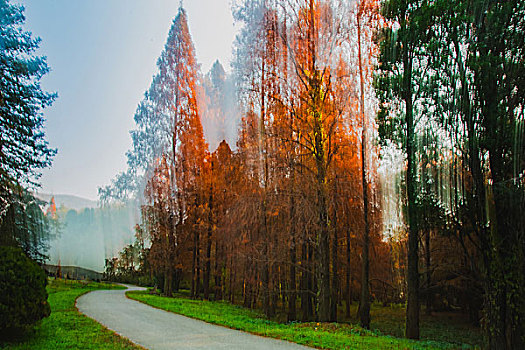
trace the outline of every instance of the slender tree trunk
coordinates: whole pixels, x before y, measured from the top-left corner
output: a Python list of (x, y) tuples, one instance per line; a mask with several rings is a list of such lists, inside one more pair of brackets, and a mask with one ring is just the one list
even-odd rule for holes
[[(270, 291), (269, 274), (268, 251), (267, 234), (262, 234), (260, 235), (263, 242), (262, 254), (261, 258), (262, 262), (261, 267), (262, 296), (262, 304), (264, 312), (267, 317), (273, 317), (270, 302), (272, 301), (270, 299), (271, 295)], [(267, 227), (266, 226), (266, 210), (263, 205), (262, 215), (264, 216), (263, 221), (263, 228)], [(264, 232), (264, 228), (262, 231)]]
[(419, 270), (418, 233), (416, 213), (416, 180), (414, 134), (413, 105), (412, 94), (412, 60), (409, 54), (407, 45), (405, 45), (403, 59), (404, 74), (403, 79), (403, 90), (405, 104), (406, 126), (406, 139), (407, 165), (406, 180), (408, 204), (408, 253), (407, 258), (408, 262), (407, 297), (406, 326), (406, 337), (412, 339), (419, 339)]
[[(520, 285), (519, 257), (516, 248), (520, 243), (516, 236), (518, 228), (514, 222), (519, 220), (517, 216), (519, 211), (512, 207), (518, 204), (514, 202), (512, 181), (507, 181), (514, 175), (505, 172), (505, 151), (502, 146), (495, 141), (488, 148), (490, 160), (490, 166), (492, 181), (492, 197), (493, 212), (490, 218), (491, 226), (492, 260), (491, 277), (493, 286), (490, 291), (491, 313), (490, 326), (494, 328), (489, 344), (491, 349), (517, 349), (523, 346), (523, 327), (520, 321), (520, 313), (523, 314), (519, 307), (523, 305), (523, 300), (516, 300), (520, 293), (519, 288), (513, 292), (512, 287)], [(501, 123), (498, 119), (503, 117), (498, 115), (496, 104), (492, 96), (484, 96), (487, 110), (483, 110), (486, 120), (493, 120), (487, 127), (492, 140), (496, 140), (504, 134), (504, 130), (498, 129), (497, 123)], [(496, 91), (495, 85), (490, 91)]]
[(165, 268), (164, 283), (164, 295), (168, 297), (171, 297), (172, 295), (172, 277), (173, 273), (172, 271), (171, 264), (167, 264), (169, 265)]
[(215, 244), (215, 262), (214, 267), (215, 273), (214, 301), (215, 299), (217, 301), (222, 299), (223, 295), (222, 290), (222, 263), (220, 263), (220, 260), (222, 260), (218, 241), (216, 241)]
[[(317, 315), (319, 322), (327, 322), (331, 321), (330, 316), (330, 301), (331, 297), (330, 278), (330, 259), (329, 244), (328, 223), (325, 192), (322, 188), (318, 189), (320, 227), (317, 240), (318, 242), (318, 266), (316, 267), (317, 275), (318, 302)], [(324, 187), (325, 177), (320, 175), (318, 183), (319, 187)]]
[(430, 316), (432, 309), (432, 304), (431, 281), (431, 257), (430, 242), (430, 238), (431, 230), (428, 228), (425, 237), (425, 252), (426, 274), (426, 286), (427, 290), (426, 295), (426, 314)]
[(270, 275), (271, 277), (269, 283), (270, 299), (270, 313), (271, 317), (275, 316), (280, 292), (281, 278), (279, 272), (279, 268), (278, 264), (273, 256), (275, 254), (278, 244), (276, 235), (272, 233), (273, 241), (273, 245), (270, 245), (269, 254), (269, 271), (271, 271)]
[(307, 322), (312, 320), (313, 313), (312, 292), (313, 294), (312, 283), (313, 278), (311, 268), (312, 270), (311, 257), (311, 250), (305, 236), (302, 246), (301, 259), (302, 263), (301, 294), (301, 299), (302, 321)]
[(245, 267), (245, 274), (248, 278), (244, 278), (244, 285), (243, 292), (244, 290), (243, 301), (243, 306), (247, 308), (251, 308), (252, 292), (251, 290), (252, 286), (250, 276), (252, 276), (252, 266), (251, 259), (248, 259), (248, 261)]
[(261, 273), (263, 298), (262, 299), (263, 308), (264, 312), (267, 317), (272, 317), (273, 315), (270, 285), (270, 271), (269, 262), (268, 235), (266, 197), (266, 191), (268, 184), (268, 171), (266, 145), (266, 139), (265, 120), (266, 116), (265, 101), (265, 87), (266, 83), (265, 78), (265, 62), (263, 58), (261, 69), (261, 84), (260, 88), (261, 98), (261, 106), (259, 122), (259, 164), (262, 174), (264, 183), (263, 188), (264, 193), (261, 202), (262, 229), (258, 239), (262, 240), (262, 269)]
[(200, 238), (199, 231), (195, 229), (194, 234), (194, 259), (195, 263), (194, 270), (194, 293), (193, 297), (197, 299), (198, 298), (200, 298), (201, 287), (200, 282)]
[[(212, 236), (213, 224), (213, 209), (214, 211), (213, 202), (213, 186), (211, 183), (210, 188), (209, 200), (208, 217), (207, 244), (206, 249), (206, 256), (205, 269), (203, 279), (204, 299), (209, 300), (210, 284), (211, 262)], [(212, 173), (213, 171), (213, 160), (212, 162)], [(213, 174), (209, 175), (213, 177)]]
[(234, 291), (235, 270), (234, 268), (233, 255), (230, 259), (229, 276), (229, 302), (233, 304), (235, 300)]
[(196, 280), (195, 276), (196, 272), (196, 249), (195, 234), (193, 234), (193, 238), (192, 257), (192, 269), (191, 284), (191, 288), (190, 292), (191, 298), (195, 298), (196, 296), (196, 283), (195, 285)]
[[(169, 234), (167, 231), (164, 238), (165, 240), (165, 257), (164, 286), (163, 291), (165, 296), (172, 297), (172, 281), (173, 269), (171, 255), (172, 253), (170, 243)], [(174, 229), (171, 226), (169, 229), (170, 230)]]
[(370, 234), (368, 212), (369, 207), (368, 198), (367, 165), (367, 156), (366, 152), (367, 144), (367, 126), (364, 107), (364, 84), (363, 67), (361, 47), (361, 19), (362, 9), (360, 8), (357, 15), (358, 45), (359, 72), (360, 82), (360, 106), (362, 130), (361, 133), (361, 165), (363, 206), (364, 224), (362, 256), (361, 294), (358, 313), (359, 313), (360, 324), (363, 328), (370, 329), (370, 303), (369, 280), (369, 266)]
[(352, 301), (351, 282), (351, 256), (350, 233), (350, 225), (348, 225), (346, 231), (346, 254), (347, 258), (346, 275), (346, 295), (345, 314), (346, 318), (350, 318), (350, 306)]
[(259, 297), (260, 275), (260, 265), (256, 260), (252, 258), (251, 261), (252, 264), (251, 269), (251, 277), (252, 275), (251, 284), (251, 293), (249, 296), (248, 303), (250, 308), (255, 308), (257, 304), (257, 301)]
[(310, 0), (308, 9), (309, 21), (307, 36), (308, 50), (308, 68), (310, 76), (307, 77), (310, 100), (310, 108), (309, 112), (312, 116), (313, 122), (313, 138), (314, 150), (313, 155), (316, 166), (316, 185), (319, 227), (316, 236), (316, 268), (315, 268), (317, 280), (317, 319), (321, 322), (326, 322), (330, 321), (330, 302), (331, 296), (330, 273), (330, 255), (327, 199), (327, 150), (325, 150), (325, 132), (323, 126), (323, 116), (320, 108), (322, 104), (322, 86), (321, 75), (316, 64), (316, 43), (315, 36), (317, 24), (315, 20), (315, 0)]
[(318, 299), (318, 278), (317, 280), (318, 275), (317, 266), (313, 263), (319, 261), (316, 255), (316, 251), (313, 245), (308, 245), (309, 254), (310, 268), (311, 270), (308, 289), (311, 291), (310, 296), (310, 301), (309, 301), (311, 308), (310, 312), (311, 312), (313, 318), (318, 320), (318, 316), (317, 307), (319, 302)]
[(296, 310), (296, 298), (297, 294), (296, 287), (296, 248), (295, 225), (294, 219), (295, 217), (295, 202), (294, 197), (292, 192), (290, 199), (290, 223), (291, 227), (290, 236), (291, 240), (289, 253), (290, 257), (289, 281), (288, 304), (288, 321), (294, 321), (297, 319)]
[[(338, 291), (339, 291), (338, 265), (338, 240), (337, 217), (337, 205), (334, 206), (333, 218), (332, 222), (333, 226), (332, 231), (333, 231), (332, 244), (332, 282), (331, 290), (332, 288), (331, 307), (331, 313), (330, 318), (332, 322), (337, 322)], [(337, 191), (334, 191), (336, 197), (335, 201), (337, 201)], [(336, 180), (337, 182), (337, 175)]]
[(317, 312), (319, 322), (326, 322), (330, 321), (330, 301), (331, 297), (330, 274), (330, 260), (329, 237), (326, 180), (327, 174), (323, 135), (322, 118), (321, 114), (317, 107), (320, 102), (320, 82), (318, 77), (319, 73), (317, 71), (312, 80), (311, 85), (314, 91), (312, 105), (313, 103), (314, 129), (315, 156), (317, 175), (317, 201), (319, 217), (319, 227), (316, 240), (317, 250), (317, 264), (316, 268), (317, 276), (318, 303)]

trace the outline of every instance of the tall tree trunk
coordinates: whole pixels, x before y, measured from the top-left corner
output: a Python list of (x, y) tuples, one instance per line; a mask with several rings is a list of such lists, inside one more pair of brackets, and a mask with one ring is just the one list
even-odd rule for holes
[(172, 296), (172, 277), (173, 273), (172, 271), (171, 264), (168, 264), (165, 269), (164, 278), (164, 286), (163, 290), (165, 296), (170, 297)]
[(432, 304), (431, 281), (431, 259), (430, 240), (431, 230), (428, 228), (425, 237), (425, 252), (426, 274), (426, 314), (430, 316), (432, 309)]
[(288, 303), (288, 322), (297, 320), (296, 309), (296, 298), (297, 294), (296, 287), (296, 249), (295, 224), (294, 220), (295, 216), (295, 202), (294, 197), (292, 192), (290, 199), (290, 236), (291, 240), (289, 253), (290, 257), (289, 282)]
[[(332, 223), (332, 230), (333, 234), (332, 241), (332, 282), (331, 313), (330, 318), (332, 322), (337, 322), (338, 291), (339, 291), (338, 265), (338, 239), (337, 216), (337, 206), (338, 205), (334, 204), (333, 218)], [(334, 191), (336, 197), (335, 201), (337, 201), (337, 191)], [(333, 187), (336, 188), (337, 184)], [(336, 180), (337, 182), (337, 175)]]
[(367, 126), (364, 105), (364, 82), (361, 43), (361, 16), (363, 10), (361, 4), (357, 15), (358, 45), (359, 76), (360, 80), (360, 106), (362, 130), (361, 131), (361, 164), (362, 186), (364, 229), (363, 235), (362, 258), (361, 294), (358, 313), (359, 313), (360, 324), (363, 328), (370, 329), (370, 303), (369, 280), (369, 251), (370, 239), (368, 211), (369, 207), (368, 198), (367, 165), (366, 151), (367, 149)]
[[(173, 269), (172, 254), (170, 242), (170, 236), (167, 231), (164, 238), (165, 240), (165, 260), (164, 265), (165, 263), (164, 280), (164, 286), (163, 291), (165, 296), (172, 297), (172, 281)], [(169, 230), (173, 230), (173, 227), (170, 227)]]
[(350, 306), (352, 301), (351, 282), (351, 256), (350, 233), (350, 225), (348, 224), (346, 231), (346, 254), (347, 258), (346, 265), (346, 295), (345, 314), (346, 318), (350, 318)]
[(231, 304), (232, 303), (233, 304), (235, 300), (234, 290), (235, 280), (235, 273), (233, 257), (234, 256), (230, 257), (229, 276), (229, 294), (228, 298)]
[(248, 278), (244, 278), (243, 299), (243, 306), (247, 308), (251, 308), (252, 290), (251, 292), (252, 285), (250, 277), (252, 276), (252, 264), (250, 260), (251, 260), (249, 257), (246, 265), (245, 268), (245, 275)]
[(307, 322), (312, 320), (313, 313), (312, 292), (312, 275), (311, 268), (312, 270), (311, 261), (310, 250), (308, 242), (305, 236), (303, 242), (301, 249), (301, 265), (302, 269), (301, 280), (301, 301), (302, 321)]
[[(211, 262), (212, 236), (213, 224), (213, 209), (214, 211), (213, 202), (213, 184), (210, 184), (209, 204), (208, 213), (207, 243), (206, 250), (206, 256), (205, 269), (203, 279), (204, 299), (209, 300), (210, 284)], [(213, 172), (213, 160), (211, 167)], [(209, 176), (214, 176), (212, 174)]]
[(195, 237), (193, 234), (193, 238), (192, 257), (192, 268), (191, 283), (191, 287), (190, 292), (191, 298), (195, 298), (196, 292), (196, 287), (195, 283), (196, 279), (195, 277), (196, 267), (196, 250), (195, 241)]
[(416, 213), (416, 179), (414, 135), (413, 105), (412, 86), (412, 59), (409, 55), (408, 43), (405, 43), (403, 50), (403, 98), (405, 102), (406, 128), (406, 142), (407, 164), (406, 180), (408, 205), (408, 252), (407, 257), (408, 263), (407, 296), (406, 325), (406, 337), (412, 339), (419, 339), (419, 270), (418, 233)]
[(277, 235), (273, 233), (272, 237), (273, 239), (273, 243), (270, 247), (269, 252), (269, 269), (271, 278), (270, 279), (270, 313), (271, 317), (275, 316), (280, 292), (281, 281), (281, 277), (279, 273), (280, 269), (278, 264), (275, 260), (274, 255), (278, 246)]
[(194, 244), (193, 259), (194, 263), (193, 280), (192, 284), (194, 293), (193, 294), (193, 298), (199, 298), (200, 296), (200, 250), (200, 245), (199, 232), (197, 228), (193, 233), (194, 240)]
[(521, 269), (519, 269), (519, 252), (518, 225), (514, 222), (519, 222), (518, 215), (524, 215), (513, 207), (517, 205), (514, 191), (519, 190), (513, 186), (513, 174), (506, 169), (505, 158), (507, 154), (502, 139), (505, 135), (505, 127), (502, 119), (507, 117), (498, 110), (498, 102), (495, 97), (497, 89), (496, 84), (495, 78), (485, 92), (481, 94), (484, 102), (483, 108), (484, 120), (491, 142), (486, 143), (490, 160), (490, 172), (492, 179), (492, 197), (493, 212), (490, 218), (491, 230), (492, 257), (491, 262), (491, 286), (489, 298), (490, 306), (490, 325), (493, 329), (489, 343), (491, 349), (512, 349), (523, 348), (523, 331), (520, 317), (524, 314), (520, 309), (523, 305), (523, 301), (519, 300), (520, 292)]
[(330, 254), (329, 243), (328, 220), (326, 200), (325, 189), (324, 191), (326, 177), (323, 174), (323, 169), (318, 174), (318, 192), (319, 214), (320, 228), (318, 232), (317, 242), (318, 260), (318, 266), (316, 267), (317, 275), (318, 304), (317, 313), (318, 320), (321, 322), (327, 322), (331, 321), (330, 306), (331, 293), (330, 282)]
[(215, 301), (222, 300), (223, 296), (222, 289), (222, 263), (219, 261), (222, 261), (222, 257), (220, 252), (219, 243), (217, 240), (215, 243), (215, 262), (214, 267), (215, 273), (214, 271), (215, 278), (214, 295), (214, 299)]
[(262, 232), (263, 232), (260, 236), (263, 241), (262, 255), (261, 258), (262, 262), (261, 267), (262, 296), (262, 304), (264, 312), (267, 317), (271, 317), (274, 315), (272, 314), (271, 299), (270, 301), (271, 296), (269, 276), (269, 264), (267, 234), (265, 229), (266, 227), (266, 209), (264, 204), (262, 211), (263, 219), (263, 227)]

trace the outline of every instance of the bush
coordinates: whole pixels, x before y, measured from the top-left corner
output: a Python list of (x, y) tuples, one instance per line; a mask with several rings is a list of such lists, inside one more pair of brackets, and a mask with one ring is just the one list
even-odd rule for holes
[(47, 283), (46, 275), (43, 269), (30, 259), (19, 248), (2, 246), (0, 248), (0, 336), (8, 334), (14, 331), (24, 331), (28, 329), (37, 322), (50, 314), (50, 307), (47, 301), (46, 283)]

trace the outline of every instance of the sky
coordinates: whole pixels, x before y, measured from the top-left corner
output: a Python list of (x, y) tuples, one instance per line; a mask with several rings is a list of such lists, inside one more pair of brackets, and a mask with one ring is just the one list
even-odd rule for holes
[[(57, 92), (59, 97), (52, 106), (44, 111), (46, 119), (46, 134), (51, 146), (59, 150), (52, 167), (43, 171), (40, 193), (69, 194), (96, 200), (98, 187), (108, 184), (117, 173), (126, 169), (126, 151), (132, 146), (129, 131), (134, 128), (133, 116), (136, 108), (156, 72), (156, 62), (164, 46), (172, 21), (178, 12), (179, 0), (18, 0), (25, 8), (26, 22), (24, 28), (42, 39), (37, 54), (46, 56), (51, 70), (42, 80), (42, 86), (47, 91)], [(197, 57), (203, 72), (207, 72), (217, 58), (229, 70), (233, 42), (236, 32), (231, 13), (231, 0), (186, 0), (182, 3), (187, 12), (190, 30), (195, 46)]]

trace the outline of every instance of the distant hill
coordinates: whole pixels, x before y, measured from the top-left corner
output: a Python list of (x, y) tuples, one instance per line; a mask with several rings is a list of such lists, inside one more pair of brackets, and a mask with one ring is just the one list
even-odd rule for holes
[[(103, 274), (92, 270), (80, 267), (74, 266), (61, 266), (61, 271), (62, 277), (66, 276), (71, 279), (82, 279), (99, 280), (103, 279)], [(56, 276), (58, 272), (58, 265), (52, 265), (44, 264), (43, 267), (46, 272), (50, 275)]]
[(47, 202), (54, 196), (57, 208), (60, 208), (62, 206), (72, 209), (79, 210), (85, 208), (98, 208), (98, 202), (88, 199), (72, 195), (62, 194), (57, 194), (55, 195), (43, 193), (36, 193), (37, 197)]

